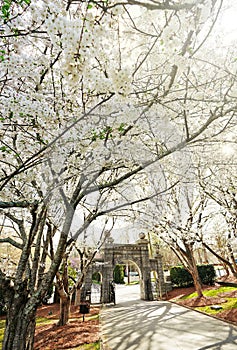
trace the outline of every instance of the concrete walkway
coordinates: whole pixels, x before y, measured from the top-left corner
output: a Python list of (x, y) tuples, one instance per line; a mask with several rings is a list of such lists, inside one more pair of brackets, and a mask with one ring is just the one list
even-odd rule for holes
[(210, 349), (215, 350), (237, 350), (237, 328), (228, 323), (216, 319), (166, 301), (155, 301), (151, 302), (138, 300), (130, 300), (126, 302), (122, 302), (115, 306), (108, 306), (104, 307), (101, 314), (103, 349), (108, 350), (206, 350)]

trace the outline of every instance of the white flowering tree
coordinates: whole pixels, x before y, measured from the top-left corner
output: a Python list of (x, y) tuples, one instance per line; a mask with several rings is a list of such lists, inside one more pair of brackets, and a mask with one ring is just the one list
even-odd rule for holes
[(158, 236), (161, 239), (166, 243), (175, 254), (184, 267), (192, 276), (195, 288), (199, 298), (203, 297), (202, 288), (202, 283), (197, 268), (197, 262), (195, 256), (195, 248), (197, 248), (199, 226), (202, 224), (202, 218), (201, 214), (203, 209), (203, 200), (196, 195), (195, 197), (186, 190), (176, 187), (178, 188), (173, 189), (167, 200), (167, 214), (162, 216), (161, 220), (154, 225), (153, 230)]
[[(236, 221), (237, 200), (236, 189), (237, 185), (236, 180), (236, 145), (232, 138), (235, 135), (228, 131), (228, 142), (222, 143), (221, 147), (215, 148), (215, 153), (213, 152), (212, 160), (207, 165), (205, 162), (201, 165), (199, 170), (202, 175), (200, 181), (200, 186), (203, 192), (209, 200), (214, 203), (213, 207), (219, 218), (219, 229), (223, 225), (222, 239), (225, 243), (225, 249), (221, 248), (223, 253), (218, 255), (218, 251), (214, 250), (209, 247), (207, 248), (223, 262), (225, 266), (229, 268), (232, 274), (236, 276), (237, 268), (235, 255), (237, 238), (236, 233), (237, 232)], [(217, 231), (216, 235), (217, 240), (221, 241)], [(203, 240), (205, 245), (208, 246), (204, 238)], [(215, 238), (215, 231), (213, 235)]]
[[(99, 234), (99, 237), (94, 244), (90, 243), (90, 246), (86, 245), (86, 235), (84, 231), (83, 237), (83, 241), (75, 243), (75, 240), (71, 240), (70, 245), (68, 242), (66, 251), (63, 257), (62, 262), (59, 269), (56, 274), (56, 287), (59, 295), (60, 301), (60, 314), (59, 318), (58, 325), (62, 326), (68, 323), (70, 315), (71, 300), (74, 293), (75, 293), (75, 300), (74, 304), (77, 306), (80, 305), (81, 299), (81, 289), (85, 281), (88, 270), (96, 255), (100, 249), (112, 228), (114, 224), (114, 221), (110, 227), (109, 231), (104, 229), (107, 227), (108, 220), (105, 220)], [(71, 260), (75, 260), (75, 257), (77, 262), (78, 263), (74, 263), (74, 272), (76, 269), (76, 273), (73, 279), (70, 273), (73, 270), (69, 268)]]
[[(120, 3), (114, 2), (46, 0), (3, 0), (1, 9), (0, 46), (1, 74), (0, 82), (1, 124), (1, 138), (0, 142), (1, 162), (0, 180), (2, 219), (1, 244), (11, 244), (20, 252), (17, 265), (7, 269), (2, 265), (0, 272), (0, 283), (7, 308), (7, 320), (3, 346), (4, 350), (33, 349), (36, 308), (46, 294), (57, 272), (67, 247), (92, 223), (102, 216), (131, 204), (154, 197), (160, 189), (142, 195), (133, 189), (138, 186), (140, 177), (155, 177), (156, 171), (166, 159), (173, 157), (176, 164), (180, 163), (176, 175), (182, 175), (186, 168), (181, 161), (182, 150), (211, 138), (223, 131), (224, 125), (233, 123), (236, 110), (236, 85), (233, 55), (229, 51), (225, 56), (220, 48), (216, 48), (217, 63), (210, 45), (214, 45), (216, 38), (214, 34), (222, 2), (206, 0), (195, 1), (189, 0), (183, 1), (139, 2), (131, 0)], [(86, 219), (80, 220), (80, 213), (83, 209)]]

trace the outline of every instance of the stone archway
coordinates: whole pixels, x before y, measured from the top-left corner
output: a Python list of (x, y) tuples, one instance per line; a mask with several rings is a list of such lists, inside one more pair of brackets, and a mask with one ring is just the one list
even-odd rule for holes
[(102, 272), (103, 276), (102, 297), (102, 302), (106, 303), (110, 301), (109, 294), (109, 282), (113, 280), (113, 270), (116, 264), (122, 263), (125, 261), (133, 261), (138, 268), (140, 272), (140, 295), (142, 300), (154, 300), (154, 288), (152, 288), (151, 277), (151, 271), (155, 271), (158, 277), (161, 292), (163, 295), (166, 291), (163, 272), (162, 265), (161, 255), (157, 254), (152, 260), (149, 256), (148, 242), (145, 238), (145, 235), (141, 235), (139, 240), (134, 244), (126, 244), (120, 245), (118, 244), (114, 244), (112, 240), (108, 239), (103, 249), (104, 262)]
[[(166, 292), (166, 288), (162, 265), (162, 258), (158, 251), (152, 259), (149, 256), (148, 240), (145, 239), (145, 235), (141, 234), (139, 240), (134, 244), (114, 244), (113, 240), (110, 236), (105, 243), (102, 252), (103, 259), (94, 262), (89, 270), (85, 280), (84, 289), (83, 287), (82, 295), (91, 290), (92, 278), (92, 274), (97, 271), (101, 273), (102, 277), (101, 296), (101, 303), (110, 303), (110, 283), (113, 279), (113, 271), (116, 264), (120, 264), (126, 261), (133, 261), (138, 268), (140, 273), (140, 296), (142, 300), (154, 300), (155, 293), (159, 290), (159, 294), (164, 295)], [(152, 285), (151, 278), (151, 272), (153, 271), (157, 277), (155, 289)]]

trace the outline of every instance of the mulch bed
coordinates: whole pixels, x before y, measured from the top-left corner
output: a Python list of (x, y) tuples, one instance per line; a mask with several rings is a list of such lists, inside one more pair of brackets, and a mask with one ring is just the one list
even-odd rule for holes
[[(183, 296), (188, 295), (196, 291), (194, 287), (190, 287), (188, 288), (175, 288), (171, 291), (167, 293), (167, 297), (166, 300), (169, 300), (178, 304), (192, 308), (198, 307), (202, 306), (219, 305), (227, 301), (225, 298), (237, 298), (237, 291), (233, 291), (219, 294), (218, 297), (207, 297), (197, 298), (197, 297), (189, 299), (184, 300), (180, 300)], [(230, 310), (225, 310), (215, 314), (215, 317), (219, 318), (237, 325), (237, 309), (232, 309)], [(232, 277), (228, 278), (225, 277), (221, 280), (228, 283), (237, 283), (237, 279)], [(217, 284), (216, 286), (204, 286), (204, 289), (209, 289), (211, 290), (219, 288)]]
[(56, 323), (39, 326), (36, 327), (35, 335), (34, 350), (43, 350), (69, 349), (85, 344), (93, 343), (99, 341), (100, 338), (99, 333), (99, 318), (91, 320), (88, 319), (90, 316), (99, 314), (99, 307), (90, 307), (90, 314), (86, 314), (84, 323), (81, 313), (80, 315), (78, 306), (71, 306), (70, 320), (68, 324), (64, 326), (56, 326), (59, 318), (59, 304), (52, 304), (50, 305), (45, 305), (41, 307), (37, 310), (37, 316), (55, 320)]

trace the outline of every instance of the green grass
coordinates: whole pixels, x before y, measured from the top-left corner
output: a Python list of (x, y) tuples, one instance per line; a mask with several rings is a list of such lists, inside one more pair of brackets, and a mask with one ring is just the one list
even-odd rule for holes
[(0, 320), (0, 349), (2, 349), (2, 345), (4, 333), (5, 325), (5, 320)]
[[(99, 317), (99, 314), (92, 315), (90, 316), (86, 314), (85, 315), (85, 319), (88, 320), (95, 320), (99, 319), (100, 315)], [(78, 317), (74, 318), (70, 318), (71, 321), (78, 320)], [(83, 315), (80, 315), (80, 318), (83, 318)]]
[(36, 327), (39, 326), (45, 325), (48, 324), (55, 323), (55, 319), (50, 319), (42, 317), (37, 317), (36, 320)]
[(125, 283), (125, 285), (135, 285), (140, 284), (140, 283), (139, 279), (138, 281), (133, 281), (128, 284), (129, 283)]
[(224, 298), (228, 301), (226, 302), (221, 304), (222, 309), (216, 310), (211, 309), (211, 306), (199, 307), (194, 308), (199, 311), (204, 312), (208, 314), (215, 315), (223, 311), (232, 309), (237, 308), (237, 299), (235, 298)]
[(85, 344), (75, 348), (71, 348), (70, 350), (100, 350), (100, 343), (99, 341), (94, 343), (89, 344)]
[[(203, 293), (204, 296), (213, 297), (218, 296), (219, 293), (231, 292), (232, 291), (237, 290), (237, 288), (235, 287), (229, 287), (225, 286), (214, 290), (204, 290)], [(184, 299), (190, 299), (196, 297), (197, 297), (197, 292), (194, 292), (194, 293), (184, 296), (180, 299), (186, 300)]]
[[(212, 315), (216, 315), (221, 312), (225, 310), (229, 310), (232, 309), (237, 308), (237, 298), (222, 297), (226, 300), (226, 302), (221, 304), (222, 309), (216, 310), (211, 309), (211, 306), (196, 307), (195, 310), (206, 313)], [(204, 296), (211, 297), (217, 297), (221, 293), (231, 292), (237, 290), (237, 288), (235, 287), (223, 286), (219, 288), (214, 290), (204, 290), (203, 292)], [(193, 293), (185, 296), (184, 295), (181, 299), (185, 300), (186, 299), (190, 299), (198, 296), (196, 292)]]

